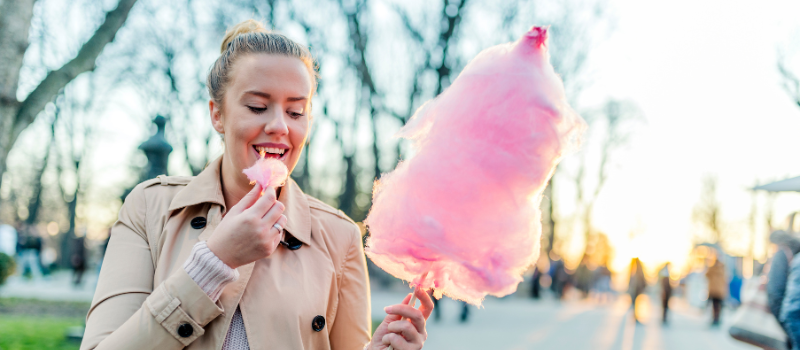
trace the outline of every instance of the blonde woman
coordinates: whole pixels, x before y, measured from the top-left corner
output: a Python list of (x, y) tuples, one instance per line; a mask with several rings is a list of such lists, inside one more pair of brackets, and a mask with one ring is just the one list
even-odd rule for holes
[(285, 163), (290, 172), (297, 163), (308, 136), (311, 120), (311, 100), (317, 85), (314, 60), (306, 48), (280, 34), (268, 32), (260, 23), (250, 20), (237, 25), (224, 37), (220, 55), (208, 75), (210, 123), (223, 136), (225, 147), (223, 155), (210, 163), (198, 177), (162, 176), (139, 184), (127, 197), (112, 231), (99, 282), (87, 319), (86, 330), (81, 349), (387, 349), (421, 349), (426, 337), (425, 323), (434, 305), (428, 295), (421, 291), (416, 293), (421, 302), (419, 310), (406, 304), (411, 294), (400, 304), (385, 307), (387, 315), (371, 338), (370, 301), (366, 265), (359, 228), (343, 213), (303, 193), (292, 179), (276, 190), (251, 185), (241, 171), (253, 165), (262, 152)]

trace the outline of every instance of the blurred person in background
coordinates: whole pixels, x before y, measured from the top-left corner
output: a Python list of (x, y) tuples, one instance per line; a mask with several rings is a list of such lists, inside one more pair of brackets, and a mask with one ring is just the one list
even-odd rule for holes
[(643, 265), (638, 257), (632, 259), (630, 267), (630, 274), (628, 290), (631, 300), (631, 307), (633, 311), (635, 320), (637, 324), (641, 323), (636, 316), (638, 315), (636, 308), (636, 301), (639, 295), (643, 293), (647, 285), (643, 269)]
[(713, 317), (711, 325), (715, 327), (720, 325), (720, 317), (723, 301), (727, 298), (729, 286), (726, 279), (725, 272), (725, 265), (713, 255), (709, 258), (710, 262), (710, 266), (705, 274), (708, 281), (708, 299), (712, 306)]
[(71, 244), (70, 261), (71, 268), (73, 269), (73, 285), (78, 288), (82, 282), (83, 275), (86, 269), (86, 257), (85, 236), (85, 232), (83, 236), (77, 237), (73, 237)]
[(608, 268), (606, 263), (605, 263), (596, 269), (595, 274), (594, 288), (596, 297), (598, 302), (606, 302), (609, 300), (611, 292), (611, 272)]
[(553, 253), (553, 260), (550, 265), (550, 269), (549, 274), (551, 278), (551, 289), (553, 292), (555, 297), (560, 300), (563, 296), (569, 279), (569, 275), (566, 270), (564, 262), (557, 254)]
[(289, 349), (387, 349), (420, 350), (427, 337), (426, 320), (434, 308), (430, 297), (422, 288), (414, 291), (422, 306), (407, 305), (413, 296), (409, 293), (401, 303), (385, 307), (386, 318), (372, 333), (369, 283), (360, 227), (342, 212), (306, 194), (290, 177), (278, 188), (253, 184), (242, 172), (266, 157), (283, 163), (290, 174), (299, 161), (312, 127), (311, 102), (317, 86), (317, 63), (307, 48), (283, 35), (269, 31), (260, 23), (249, 19), (228, 30), (220, 46), (220, 54), (207, 75), (210, 124), (221, 135), (224, 145), (223, 154), (209, 163), (196, 177), (162, 176), (138, 184), (126, 198), (113, 227), (107, 253), (87, 319), (81, 350), (162, 349)]
[(668, 261), (659, 272), (659, 281), (661, 288), (662, 317), (662, 324), (666, 324), (668, 315), (669, 304), (669, 300), (672, 294), (672, 287), (670, 281), (670, 264)]
[[(787, 332), (791, 342), (792, 349), (800, 349), (800, 259), (793, 259), (791, 248), (796, 244), (794, 236), (786, 237), (782, 237), (778, 234), (772, 234), (771, 241), (774, 235), (775, 241), (781, 242), (779, 245), (779, 249), (773, 257), (773, 264), (770, 268), (769, 274), (771, 278), (773, 274), (772, 268), (776, 268), (780, 269), (780, 265), (775, 264), (774, 260), (782, 250), (789, 264), (788, 278), (786, 279), (785, 290), (780, 308), (780, 312), (779, 321)], [(775, 273), (776, 278), (781, 276), (779, 271)], [(780, 247), (784, 245), (787, 247)]]
[(30, 275), (35, 280), (41, 279), (42, 273), (40, 258), (40, 254), (42, 249), (42, 239), (38, 236), (38, 232), (33, 226), (21, 221), (17, 230), (18, 235), (17, 248), (18, 257), (17, 258), (17, 271), (20, 276), (25, 276)]
[(576, 287), (581, 293), (582, 299), (587, 297), (592, 284), (593, 278), (593, 271), (589, 269), (588, 264), (588, 255), (584, 255), (579, 266), (578, 267), (575, 272), (575, 281)]
[(741, 274), (740, 269), (734, 266), (733, 272), (729, 284), (730, 297), (728, 299), (732, 306), (737, 307), (741, 304), (741, 291), (743, 280)]
[(18, 238), (16, 229), (12, 226), (7, 224), (0, 224), (0, 252), (5, 254), (11, 257), (15, 257), (17, 252), (17, 242)]
[(534, 265), (534, 269), (531, 281), (531, 292), (530, 296), (534, 299), (538, 299), (540, 298), (541, 280), (541, 273), (538, 267), (538, 265)]
[[(788, 329), (785, 323), (781, 321), (781, 310), (784, 299), (791, 262), (794, 255), (800, 252), (800, 240), (796, 235), (792, 235), (782, 230), (777, 230), (770, 233), (770, 242), (776, 245), (778, 249), (771, 258), (769, 266), (767, 283), (766, 288), (768, 303), (771, 312), (776, 318), (787, 333), (788, 335)], [(787, 349), (792, 349), (792, 344), (791, 337), (787, 337)]]
[(434, 315), (434, 322), (439, 322), (441, 319), (441, 307), (439, 304), (439, 300), (434, 297), (433, 296), (433, 289), (429, 290), (427, 293), (431, 299), (433, 303), (434, 307), (433, 313)]

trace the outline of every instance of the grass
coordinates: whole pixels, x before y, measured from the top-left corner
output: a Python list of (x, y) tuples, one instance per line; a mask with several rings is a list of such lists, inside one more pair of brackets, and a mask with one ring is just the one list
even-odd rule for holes
[(67, 340), (65, 334), (68, 328), (76, 326), (83, 326), (83, 318), (75, 317), (33, 316), (17, 315), (3, 315), (0, 319), (0, 349), (5, 350), (41, 350), (45, 349), (62, 350), (78, 350), (80, 344), (76, 341)]
[(30, 299), (18, 298), (0, 298), (0, 315), (5, 315), (48, 316), (66, 318), (84, 318), (90, 306), (89, 302), (51, 301)]
[[(18, 298), (0, 298), (0, 350), (79, 350), (79, 342), (66, 339), (65, 335), (69, 327), (84, 326), (84, 318), (89, 307), (89, 303), (78, 302), (46, 301)], [(376, 319), (372, 321), (373, 334), (383, 319)]]

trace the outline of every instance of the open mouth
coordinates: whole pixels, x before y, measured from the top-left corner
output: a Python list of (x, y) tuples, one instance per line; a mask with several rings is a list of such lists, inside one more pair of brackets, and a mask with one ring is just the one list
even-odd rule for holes
[(283, 160), (288, 150), (289, 149), (278, 147), (267, 147), (263, 146), (253, 145), (253, 149), (257, 154), (259, 158), (274, 158), (279, 160)]

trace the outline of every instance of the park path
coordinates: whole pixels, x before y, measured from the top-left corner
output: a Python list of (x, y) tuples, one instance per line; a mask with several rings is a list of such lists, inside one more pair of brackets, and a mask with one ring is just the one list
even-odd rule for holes
[[(443, 317), (438, 323), (430, 319), (428, 325), (429, 338), (425, 345), (426, 350), (489, 350), (548, 350), (577, 349), (608, 350), (685, 350), (702, 349), (751, 350), (756, 348), (732, 339), (727, 332), (727, 322), (732, 311), (726, 309), (727, 314), (721, 327), (713, 328), (709, 326), (710, 310), (698, 310), (687, 305), (683, 299), (673, 298), (671, 305), (673, 312), (668, 326), (662, 326), (660, 320), (660, 306), (650, 302), (644, 313), (645, 323), (637, 325), (633, 321), (628, 297), (624, 296), (607, 303), (599, 303), (587, 300), (580, 300), (559, 302), (546, 297), (542, 301), (512, 296), (503, 299), (487, 298), (482, 309), (472, 308), (468, 322), (460, 323), (458, 319), (461, 304), (445, 298), (439, 303)], [(383, 306), (395, 303), (403, 297), (402, 292), (373, 291), (372, 303), (373, 319), (381, 319)]]
[[(661, 309), (654, 302), (646, 303), (644, 324), (636, 325), (632, 318), (628, 298), (624, 295), (610, 302), (602, 303), (586, 300), (555, 301), (547, 295), (541, 300), (534, 300), (515, 295), (500, 299), (488, 297), (480, 310), (472, 307), (467, 323), (459, 323), (461, 304), (446, 298), (440, 300), (441, 320), (436, 322), (431, 318), (428, 323), (429, 338), (425, 345), (425, 350), (541, 350), (582, 349), (605, 350), (685, 350), (702, 349), (751, 350), (756, 348), (732, 339), (727, 333), (727, 326), (732, 310), (724, 310), (723, 325), (718, 328), (709, 328), (710, 311), (690, 307), (682, 298), (672, 298), (671, 305), (673, 312), (668, 326), (662, 326), (659, 319)], [(44, 280), (28, 281), (13, 275), (0, 290), (0, 297), (17, 297), (31, 299), (73, 301), (91, 301), (96, 281), (96, 274), (87, 274), (83, 285), (77, 288), (70, 285), (70, 273), (59, 272)], [(383, 307), (402, 301), (406, 291), (401, 289), (390, 291), (372, 288), (372, 316), (374, 320), (384, 319)]]

